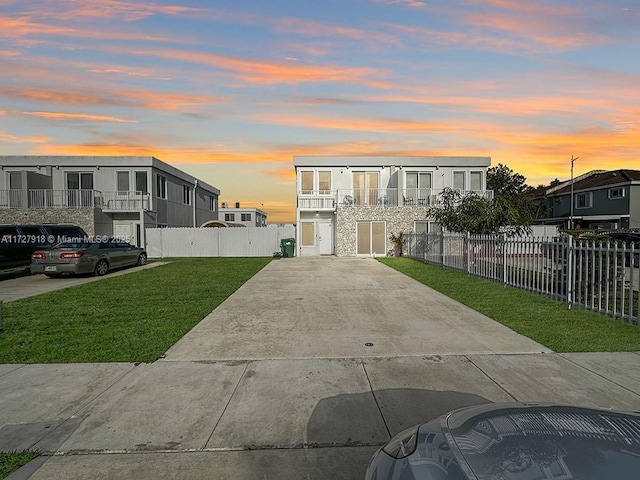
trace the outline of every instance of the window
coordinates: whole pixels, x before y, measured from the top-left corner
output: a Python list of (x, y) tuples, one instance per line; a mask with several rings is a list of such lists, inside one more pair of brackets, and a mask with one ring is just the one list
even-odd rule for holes
[(417, 234), (428, 233), (429, 229), (429, 222), (427, 221), (415, 221), (414, 224), (414, 232)]
[(484, 190), (482, 186), (482, 172), (480, 171), (473, 171), (471, 172), (470, 173), (470, 189), (473, 191), (479, 191)]
[(619, 188), (615, 188), (609, 189), (608, 194), (609, 199), (615, 199), (624, 198), (625, 194), (625, 189), (621, 187), (617, 187)]
[(314, 246), (315, 242), (314, 224), (311, 222), (302, 222), (301, 224), (302, 240), (301, 245), (306, 246)]
[(93, 173), (87, 172), (67, 172), (67, 196), (68, 206), (76, 207), (81, 206), (88, 207), (93, 206)]
[(414, 232), (418, 234), (425, 233), (441, 233), (442, 229), (440, 225), (435, 222), (429, 221), (414, 221)]
[(364, 171), (362, 172), (353, 172), (353, 185), (355, 201), (355, 205), (376, 205), (378, 200), (379, 172), (368, 172)]
[(313, 171), (301, 171), (301, 194), (313, 194)]
[(241, 216), (241, 221), (251, 221), (251, 213), (242, 213)]
[(159, 198), (166, 199), (167, 197), (167, 180), (165, 176), (158, 174), (157, 173), (156, 179), (156, 183), (157, 197)]
[(331, 171), (319, 171), (319, 194), (331, 194)]
[(235, 221), (235, 214), (233, 213), (225, 213), (225, 221)]
[(20, 172), (9, 172), (9, 189), (14, 190), (21, 190), (22, 188), (22, 173)]
[(356, 255), (386, 255), (386, 237), (385, 233), (386, 229), (386, 223), (381, 221), (366, 221), (362, 222), (357, 222), (357, 248)]
[(464, 191), (465, 189), (465, 172), (461, 171), (456, 171), (454, 172), (453, 173), (453, 187), (455, 190), (459, 190)]
[(591, 208), (592, 206), (592, 192), (588, 192), (586, 193), (581, 193), (576, 195), (575, 199), (576, 203), (576, 207), (577, 209), (584, 208)]
[(216, 198), (213, 196), (209, 196), (209, 207), (210, 211), (215, 211), (216, 209)]
[(424, 204), (428, 203), (429, 197), (431, 195), (432, 181), (432, 176), (431, 172), (406, 172), (406, 186), (405, 193), (403, 197), (403, 204), (413, 205), (417, 202), (419, 204)]
[(121, 171), (116, 172), (117, 182), (117, 191), (121, 194), (126, 194), (129, 190), (129, 172)]
[(186, 205), (191, 205), (191, 187), (184, 185), (183, 186), (183, 203)]
[(143, 194), (147, 194), (148, 192), (147, 179), (147, 172), (141, 171), (143, 172), (135, 172), (135, 187), (137, 192), (141, 192)]

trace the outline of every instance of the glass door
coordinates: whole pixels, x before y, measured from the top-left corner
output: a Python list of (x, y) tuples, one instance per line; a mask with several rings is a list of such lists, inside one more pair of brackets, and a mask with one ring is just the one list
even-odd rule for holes
[(353, 182), (355, 205), (377, 205), (379, 182), (379, 172), (353, 172)]
[(378, 255), (382, 256), (386, 255), (386, 224), (382, 221), (365, 221), (357, 223), (357, 255)]

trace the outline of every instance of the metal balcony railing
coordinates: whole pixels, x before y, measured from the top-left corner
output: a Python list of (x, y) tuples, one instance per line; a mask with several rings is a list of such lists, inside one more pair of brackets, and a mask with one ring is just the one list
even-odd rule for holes
[(98, 208), (103, 210), (124, 211), (130, 211), (150, 208), (150, 196), (139, 191), (111, 192), (103, 192), (96, 190), (63, 190), (43, 189), (19, 190), (13, 189), (11, 190), (0, 190), (0, 208), (9, 209), (19, 209), (24, 208), (37, 209), (92, 208)]
[[(410, 188), (406, 189), (388, 188), (366, 188), (364, 189), (339, 189), (335, 191), (317, 191), (307, 190), (298, 192), (298, 208), (302, 210), (333, 210), (337, 207), (350, 206), (388, 206), (392, 207), (403, 206), (434, 206), (439, 204), (442, 189), (430, 189)], [(470, 190), (461, 192), (463, 196), (469, 194), (476, 194), (489, 200), (493, 198), (493, 190), (482, 190), (478, 191)]]

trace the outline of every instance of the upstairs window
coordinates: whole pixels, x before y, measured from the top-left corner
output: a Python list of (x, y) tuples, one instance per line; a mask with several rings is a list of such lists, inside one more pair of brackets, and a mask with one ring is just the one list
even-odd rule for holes
[(143, 194), (147, 194), (148, 192), (147, 181), (147, 172), (143, 171), (137, 171), (139, 172), (135, 172), (135, 180), (136, 190), (137, 192), (141, 192)]
[(231, 221), (231, 222), (235, 221), (235, 214), (233, 213), (225, 213), (225, 221)]
[(127, 194), (129, 191), (129, 172), (121, 171), (116, 172), (117, 180), (117, 190), (119, 194)]
[(303, 171), (300, 173), (301, 177), (301, 193), (304, 194), (309, 194), (309, 195), (313, 193), (313, 171)]
[(183, 203), (186, 205), (191, 205), (191, 190), (192, 190), (189, 186), (183, 185)]
[(453, 188), (456, 190), (465, 191), (465, 172), (461, 171), (456, 171), (454, 172), (453, 173)]
[(215, 199), (216, 200), (214, 196), (209, 196), (209, 210), (211, 211), (215, 211), (216, 203)]
[(608, 198), (611, 199), (617, 199), (624, 198), (625, 196), (625, 189), (621, 187), (617, 187), (619, 188), (613, 188), (609, 189), (608, 194)]
[(319, 171), (318, 174), (319, 181), (318, 185), (320, 194), (331, 194), (331, 171)]
[(484, 190), (482, 184), (482, 172), (480, 171), (473, 171), (471, 172), (470, 173), (470, 189), (473, 191), (479, 191)]
[(242, 213), (241, 216), (241, 221), (251, 221), (251, 213)]
[(592, 206), (592, 193), (590, 192), (586, 192), (588, 193), (584, 193), (576, 194), (575, 198), (576, 206), (577, 209), (586, 208), (591, 208)]
[(166, 199), (167, 197), (167, 180), (165, 176), (158, 174), (156, 177), (156, 189), (157, 197), (159, 198)]

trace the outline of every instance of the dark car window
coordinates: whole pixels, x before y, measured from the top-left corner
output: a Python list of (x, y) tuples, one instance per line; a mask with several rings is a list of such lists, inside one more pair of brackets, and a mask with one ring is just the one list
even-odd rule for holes
[(43, 228), (47, 231), (48, 235), (53, 235), (56, 241), (63, 241), (67, 239), (82, 239), (87, 237), (86, 233), (79, 227), (71, 225), (43, 225)]
[(21, 225), (21, 229), (24, 234), (28, 236), (38, 236), (36, 237), (44, 236), (44, 233), (36, 226)]
[(116, 247), (116, 244), (112, 242), (103, 242), (99, 244), (99, 249), (112, 249)]
[(0, 227), (0, 240), (5, 240), (3, 241), (7, 243), (15, 241), (12, 237), (19, 235), (19, 233), (16, 227), (10, 226), (6, 226), (4, 227)]

